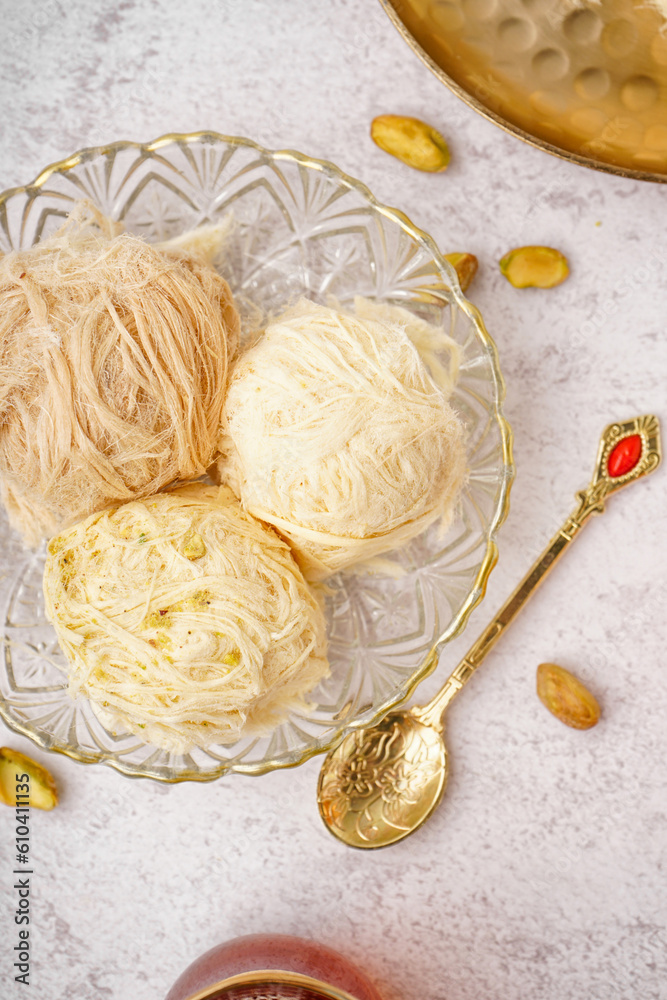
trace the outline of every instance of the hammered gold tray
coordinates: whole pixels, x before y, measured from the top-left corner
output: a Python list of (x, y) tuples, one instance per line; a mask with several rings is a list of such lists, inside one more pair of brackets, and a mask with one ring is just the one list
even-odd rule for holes
[(572, 161), (617, 174), (667, 183), (667, 0), (433, 0), (379, 0), (405, 39), (442, 81), (477, 111), (527, 142)]

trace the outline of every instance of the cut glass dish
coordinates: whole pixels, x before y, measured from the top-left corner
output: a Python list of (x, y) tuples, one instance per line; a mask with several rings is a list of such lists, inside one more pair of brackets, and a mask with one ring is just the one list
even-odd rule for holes
[(454, 521), (444, 538), (434, 527), (389, 557), (402, 568), (398, 577), (342, 574), (331, 579), (327, 607), (331, 676), (312, 692), (312, 714), (294, 713), (272, 733), (178, 756), (142, 743), (134, 735), (107, 732), (84, 697), (74, 701), (68, 695), (64, 660), (53, 629), (45, 618), (42, 590), (43, 551), (27, 552), (0, 512), (4, 542), (0, 559), (0, 608), (3, 646), (0, 670), (0, 712), (8, 726), (45, 748), (61, 752), (81, 762), (103, 762), (126, 774), (168, 781), (211, 780), (231, 771), (256, 774), (297, 764), (334, 746), (348, 729), (372, 724), (405, 698), (435, 665), (440, 647), (463, 629), (472, 608), (481, 600), (496, 557), (495, 533), (506, 514), (512, 474), (511, 435), (501, 410), (504, 391), (496, 350), (477, 309), (462, 296), (455, 274), (432, 241), (400, 212), (377, 203), (366, 187), (328, 163), (288, 151), (268, 152), (249, 140), (208, 133), (165, 136), (149, 144), (121, 142), (80, 152), (44, 170), (32, 184), (0, 194), (0, 251), (28, 247), (57, 230), (75, 203), (85, 197), (128, 230), (154, 243), (233, 216), (234, 223), (224, 271), (248, 327), (258, 309), (269, 314), (301, 296), (350, 306), (355, 296), (407, 308), (439, 327), (461, 346), (460, 374), (452, 402), (465, 424), (469, 475)]

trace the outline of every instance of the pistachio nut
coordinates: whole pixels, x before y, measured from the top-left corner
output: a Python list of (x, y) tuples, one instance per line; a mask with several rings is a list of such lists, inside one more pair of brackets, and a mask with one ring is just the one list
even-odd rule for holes
[(445, 170), (450, 161), (450, 152), (446, 141), (440, 133), (428, 124), (416, 118), (394, 115), (380, 115), (373, 120), (371, 126), (371, 138), (382, 149), (413, 168), (427, 172), (440, 172)]
[(596, 725), (600, 717), (600, 707), (596, 699), (580, 681), (566, 669), (554, 663), (541, 663), (537, 670), (537, 692), (538, 696), (547, 709), (563, 723), (576, 729), (588, 729)]
[(475, 255), (467, 253), (451, 253), (444, 255), (446, 260), (454, 267), (457, 273), (461, 289), (464, 293), (470, 285), (478, 269), (478, 261)]
[(567, 259), (561, 252), (553, 248), (542, 246), (525, 246), (509, 251), (499, 262), (501, 272), (513, 287), (518, 288), (532, 287), (545, 288), (552, 288), (563, 282), (569, 276), (569, 268)]
[(50, 810), (58, 803), (57, 789), (53, 778), (49, 772), (30, 758), (19, 752), (3, 746), (0, 750), (0, 801), (8, 806), (26, 805), (31, 808)]

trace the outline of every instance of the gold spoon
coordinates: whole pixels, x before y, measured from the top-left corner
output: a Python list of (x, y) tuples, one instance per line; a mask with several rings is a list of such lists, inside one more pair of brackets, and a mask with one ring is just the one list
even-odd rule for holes
[[(490, 623), (429, 704), (391, 712), (376, 726), (351, 732), (325, 757), (318, 784), (318, 802), (321, 816), (332, 834), (348, 845), (366, 849), (386, 846), (401, 840), (420, 827), (437, 807), (444, 792), (448, 773), (448, 758), (442, 734), (444, 711), (473, 674), (544, 577), (593, 513), (602, 513), (607, 496), (657, 468), (661, 456), (659, 426), (656, 416), (647, 415), (607, 426), (601, 437), (594, 476), (588, 488), (578, 493), (579, 504)], [(440, 650), (437, 644), (428, 655), (436, 660)]]

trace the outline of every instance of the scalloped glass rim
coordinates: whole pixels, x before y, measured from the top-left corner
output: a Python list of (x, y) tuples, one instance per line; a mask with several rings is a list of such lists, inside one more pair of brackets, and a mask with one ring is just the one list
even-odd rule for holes
[[(0, 227), (9, 233), (8, 212), (12, 199), (23, 197), (30, 206), (50, 179), (100, 158), (113, 162), (116, 156), (132, 150), (145, 159), (171, 147), (190, 154), (197, 148), (227, 146), (230, 158), (237, 151), (254, 150), (266, 165), (288, 165), (325, 175), (345, 191), (355, 192), (365, 207), (365, 212), (398, 226), (404, 235), (431, 259), (437, 279), (412, 305), (427, 308), (454, 305), (467, 317), (479, 342), (479, 357), (488, 368), (491, 396), (486, 409), (498, 435), (498, 465), (493, 477), (496, 488), (494, 511), (484, 526), (482, 541), (485, 545), (473, 583), (445, 629), (439, 629), (437, 608), (435, 633), (421, 651), (419, 664), (388, 695), (353, 716), (331, 717), (329, 730), (322, 736), (308, 739), (301, 747), (286, 747), (252, 762), (218, 760), (218, 764), (204, 771), (188, 756), (179, 758), (179, 766), (151, 762), (151, 757), (160, 757), (162, 752), (150, 753), (147, 759), (130, 765), (120, 756), (79, 746), (75, 738), (66, 741), (16, 717), (4, 696), (0, 702), (0, 714), (9, 727), (45, 749), (60, 752), (81, 763), (103, 763), (131, 777), (148, 777), (170, 783), (187, 780), (210, 781), (232, 771), (256, 775), (275, 769), (295, 766), (335, 745), (347, 731), (373, 724), (399, 703), (410, 697), (415, 687), (434, 669), (442, 646), (462, 631), (470, 614), (484, 596), (489, 575), (497, 559), (496, 532), (508, 513), (510, 489), (514, 474), (511, 431), (502, 413), (505, 389), (494, 342), (486, 330), (480, 312), (462, 295), (455, 272), (445, 260), (431, 238), (415, 226), (402, 211), (380, 204), (364, 184), (347, 175), (331, 163), (288, 150), (268, 151), (251, 140), (207, 131), (182, 134), (167, 134), (147, 144), (123, 141), (82, 150), (45, 168), (32, 183), (0, 193)], [(3, 637), (5, 668), (10, 669), (9, 642)], [(7, 609), (19, 584), (17, 580), (6, 602)], [(25, 210), (20, 229), (21, 241), (25, 236)], [(118, 750), (125, 755), (136, 746)], [(42, 220), (36, 239), (40, 237), (44, 224)]]

